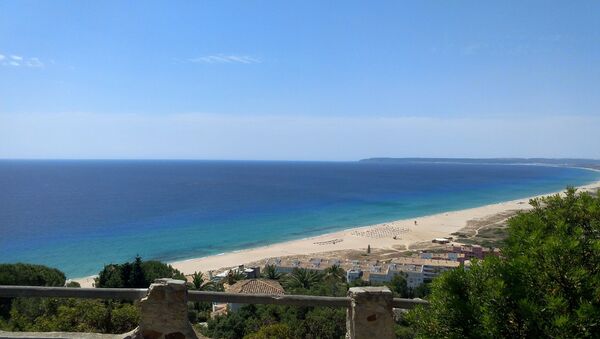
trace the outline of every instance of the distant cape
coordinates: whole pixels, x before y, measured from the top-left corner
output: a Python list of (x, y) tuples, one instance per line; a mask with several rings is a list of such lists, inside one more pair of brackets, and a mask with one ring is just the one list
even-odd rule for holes
[(542, 165), (564, 166), (573, 167), (582, 167), (596, 169), (600, 169), (600, 160), (596, 159), (564, 158), (402, 158), (380, 157), (375, 157), (373, 158), (362, 159), (358, 162), (392, 163), (442, 163), (449, 164), (453, 163), (462, 164), (519, 164)]

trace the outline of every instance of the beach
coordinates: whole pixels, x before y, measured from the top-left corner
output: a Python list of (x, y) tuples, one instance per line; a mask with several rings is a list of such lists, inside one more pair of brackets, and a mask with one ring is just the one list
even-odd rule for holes
[[(411, 249), (411, 244), (430, 241), (435, 238), (446, 237), (464, 228), (469, 221), (480, 219), (509, 211), (522, 211), (530, 209), (529, 200), (538, 197), (551, 195), (550, 193), (536, 196), (503, 202), (472, 208), (435, 214), (414, 219), (406, 219), (354, 228), (302, 239), (289, 241), (253, 248), (169, 263), (175, 268), (187, 275), (197, 272), (216, 271), (270, 258), (306, 255), (312, 255), (317, 256), (321, 253), (346, 250), (365, 250), (369, 245), (373, 251), (379, 249), (402, 251)], [(79, 282), (82, 287), (93, 287), (93, 277), (85, 277), (72, 280)], [(592, 191), (600, 188), (600, 181), (578, 187), (581, 191), (585, 190)]]
[[(30, 262), (58, 268), (70, 279), (98, 274), (105, 265), (129, 262), (138, 255), (144, 259), (174, 262), (291, 241), (349, 229), (455, 211), (559, 191), (570, 185), (581, 186), (600, 180), (600, 174), (587, 169), (554, 166), (453, 163), (289, 162), (160, 161), (35, 162), (0, 162), (0, 179), (16, 175), (14, 190), (0, 191), (0, 225), (11, 225), (0, 229), (0, 254), (5, 262)], [(361, 238), (390, 237), (402, 243), (416, 231), (406, 225), (398, 227), (393, 224), (365, 232)], [(328, 239), (320, 243), (316, 250), (345, 247), (350, 240)], [(45, 184), (49, 189), (27, 194)], [(38, 177), (40, 181), (30, 182), (30, 176)]]

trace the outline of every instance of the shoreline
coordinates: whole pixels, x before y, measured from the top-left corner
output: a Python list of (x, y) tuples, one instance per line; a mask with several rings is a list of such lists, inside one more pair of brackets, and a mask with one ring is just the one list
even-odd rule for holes
[[(415, 218), (398, 220), (382, 223), (350, 228), (320, 235), (299, 239), (285, 241), (257, 247), (237, 250), (213, 255), (176, 261), (168, 263), (186, 275), (190, 275), (197, 271), (205, 272), (210, 271), (215, 271), (270, 258), (299, 255), (309, 255), (342, 250), (355, 250), (366, 249), (369, 244), (372, 249), (386, 249), (401, 252), (409, 249), (411, 244), (427, 241), (440, 237), (445, 237), (465, 227), (470, 220), (479, 219), (510, 210), (527, 210), (532, 208), (529, 204), (530, 199), (562, 193), (565, 190), (465, 209), (445, 212)], [(80, 283), (81, 287), (93, 287), (94, 276), (69, 279)], [(600, 189), (600, 181), (596, 181), (589, 184), (576, 187), (579, 191), (587, 191)], [(595, 169), (587, 169), (594, 171), (600, 171)]]

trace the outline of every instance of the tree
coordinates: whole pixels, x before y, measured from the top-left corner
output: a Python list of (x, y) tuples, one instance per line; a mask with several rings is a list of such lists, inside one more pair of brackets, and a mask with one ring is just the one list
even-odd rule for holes
[(394, 295), (399, 297), (406, 298), (410, 297), (410, 293), (405, 276), (404, 274), (395, 274), (389, 282), (384, 284), (392, 291)]
[(247, 331), (247, 324), (251, 321), (256, 320), (255, 309), (254, 307), (242, 307), (241, 309), (226, 316), (218, 317), (217, 318), (208, 320), (208, 325), (205, 331), (208, 336), (212, 338), (242, 338), (247, 334), (255, 331)]
[(194, 272), (192, 275), (192, 283), (194, 287), (194, 289), (199, 290), (200, 290), (203, 284), (204, 284), (204, 280), (202, 272)]
[[(0, 264), (0, 285), (14, 285), (37, 286), (64, 286), (66, 279), (65, 274), (59, 270), (41, 265), (26, 264), (20, 263), (14, 264)], [(13, 298), (0, 298), (0, 318), (8, 318)]]
[(287, 324), (271, 324), (261, 327), (257, 332), (248, 334), (249, 335), (244, 336), (244, 339), (294, 339), (293, 333)]
[(308, 290), (320, 282), (322, 278), (322, 275), (316, 271), (308, 270), (304, 268), (295, 268), (292, 272), (287, 278), (285, 283), (288, 288), (297, 289), (299, 288)]
[(346, 272), (340, 266), (340, 265), (335, 264), (325, 269), (324, 274), (325, 272), (325, 278), (327, 279), (331, 279), (344, 282), (346, 281)]
[[(235, 312), (207, 320), (208, 327), (200, 329), (207, 336), (213, 338), (338, 338), (345, 336), (346, 309), (342, 309), (304, 306), (305, 307), (274, 305), (248, 305)], [(298, 293), (315, 295), (342, 296), (347, 295), (348, 285), (334, 278), (340, 274), (334, 274), (325, 279), (323, 274), (305, 269), (297, 269), (291, 273), (280, 276), (287, 293)], [(268, 268), (263, 273), (268, 277)], [(336, 268), (329, 273), (339, 272)]]
[(136, 327), (139, 321), (139, 313), (137, 308), (131, 304), (107, 301), (79, 299), (25, 298), (18, 298), (13, 305), (10, 318), (4, 329), (12, 331), (34, 331), (45, 332), (56, 331), (81, 332), (125, 333)]
[(109, 287), (115, 288), (120, 287), (125, 285), (121, 278), (121, 272), (120, 265), (115, 264), (111, 264), (107, 265), (100, 271), (98, 276), (95, 280), (95, 286), (100, 288)]
[(566, 191), (564, 198), (558, 195), (532, 200), (533, 211), (521, 213), (509, 221), (508, 236), (505, 246), (502, 250), (503, 258), (490, 257), (473, 263), (469, 269), (460, 268), (443, 274), (431, 283), (430, 308), (414, 310), (409, 316), (416, 329), (419, 337), (458, 337), (473, 338), (516, 337), (600, 337), (600, 331), (600, 250), (600, 197), (585, 193), (578, 193), (571, 188)]
[(212, 338), (300, 338), (343, 338), (345, 333), (346, 310), (339, 308), (286, 306), (276, 305), (248, 305), (235, 312), (208, 320), (208, 327), (201, 330), (204, 334)]
[(149, 260), (147, 261), (142, 261), (142, 266), (147, 284), (149, 285), (157, 279), (162, 278), (169, 278), (181, 280), (186, 280), (185, 275), (181, 272), (170, 265), (159, 261), (153, 260)]
[(419, 285), (412, 291), (412, 293), (414, 298), (424, 298), (428, 296), (431, 292), (431, 288), (430, 283), (423, 283)]
[(64, 286), (66, 278), (64, 273), (59, 270), (41, 265), (17, 263), (15, 264), (0, 264), (0, 285), (14, 285), (37, 286)]
[[(8, 303), (2, 305), (9, 307), (0, 317), (0, 328), (11, 331), (54, 331), (122, 333), (132, 330), (138, 323), (138, 311), (136, 307), (126, 302), (121, 302), (78, 299), (46, 298), (14, 298)], [(0, 275), (4, 280), (0, 284), (9, 283), (27, 285), (36, 284), (50, 286), (62, 286), (66, 283), (64, 273), (58, 270), (39, 265), (14, 264), (10, 265), (0, 265)], [(80, 286), (75, 282), (71, 282), (66, 286), (73, 287)]]
[(139, 312), (136, 306), (124, 302), (121, 306), (116, 308), (112, 310), (111, 320), (112, 324), (112, 333), (125, 333), (136, 327), (139, 322)]
[[(99, 300), (48, 298), (15, 298), (10, 300), (2, 299), (0, 318), (0, 329), (12, 331), (58, 331), (81, 332), (124, 333), (133, 329), (139, 323), (139, 309), (131, 303), (108, 300)], [(168, 265), (157, 261), (150, 261), (144, 262), (138, 255), (132, 263), (114, 264), (106, 265), (100, 273), (96, 283), (97, 287), (146, 287), (158, 277), (185, 279), (182, 273)], [(39, 265), (17, 264), (0, 264), (0, 284), (23, 285), (64, 286), (65, 282), (65, 274), (58, 270)], [(72, 282), (66, 286), (73, 287), (78, 287), (78, 283)], [(211, 286), (204, 283), (203, 288)]]
[(315, 308), (307, 313), (303, 328), (300, 328), (301, 331), (297, 331), (297, 337), (302, 338), (344, 338), (346, 333), (345, 325), (346, 319), (346, 310), (322, 307)]
[(127, 287), (143, 288), (147, 287), (158, 278), (170, 278), (182, 280), (186, 280), (185, 276), (179, 271), (175, 269), (170, 265), (157, 261), (143, 261), (138, 255), (132, 263), (127, 262), (122, 264), (111, 264), (107, 265), (99, 272), (99, 276), (96, 279), (96, 287), (117, 288), (129, 288)]
[(229, 270), (229, 271), (225, 279), (228, 285), (232, 285), (236, 283), (238, 281), (243, 280), (247, 277), (246, 276), (244, 273), (237, 270)]
[(208, 291), (214, 291), (215, 289), (215, 285), (212, 281), (208, 281), (204, 279), (204, 276), (202, 272), (194, 272), (192, 275), (192, 281), (193, 287), (195, 290)]
[(117, 286), (120, 287), (129, 288), (133, 286), (131, 286), (132, 278), (132, 263), (126, 262), (122, 264), (121, 264), (118, 272), (120, 276), (120, 281), (122, 282), (122, 286)]
[(142, 265), (142, 261), (140, 256), (136, 256), (134, 262), (131, 266), (131, 272), (129, 277), (129, 281), (128, 286), (135, 288), (142, 288), (147, 286), (147, 282), (144, 271)]
[(262, 277), (268, 279), (275, 280), (279, 280), (282, 276), (282, 274), (278, 272), (277, 268), (276, 266), (271, 264), (272, 265), (265, 265), (265, 268), (263, 274), (262, 272)]
[(79, 282), (75, 281), (70, 281), (64, 286), (69, 287), (76, 288), (80, 288), (81, 286)]

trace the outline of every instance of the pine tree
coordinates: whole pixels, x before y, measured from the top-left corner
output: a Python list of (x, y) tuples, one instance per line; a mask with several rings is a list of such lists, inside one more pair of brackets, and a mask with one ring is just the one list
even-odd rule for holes
[(142, 266), (142, 262), (141, 257), (137, 255), (134, 262), (132, 266), (130, 275), (129, 282), (130, 287), (137, 288), (141, 288), (146, 287), (149, 283), (146, 279)]

